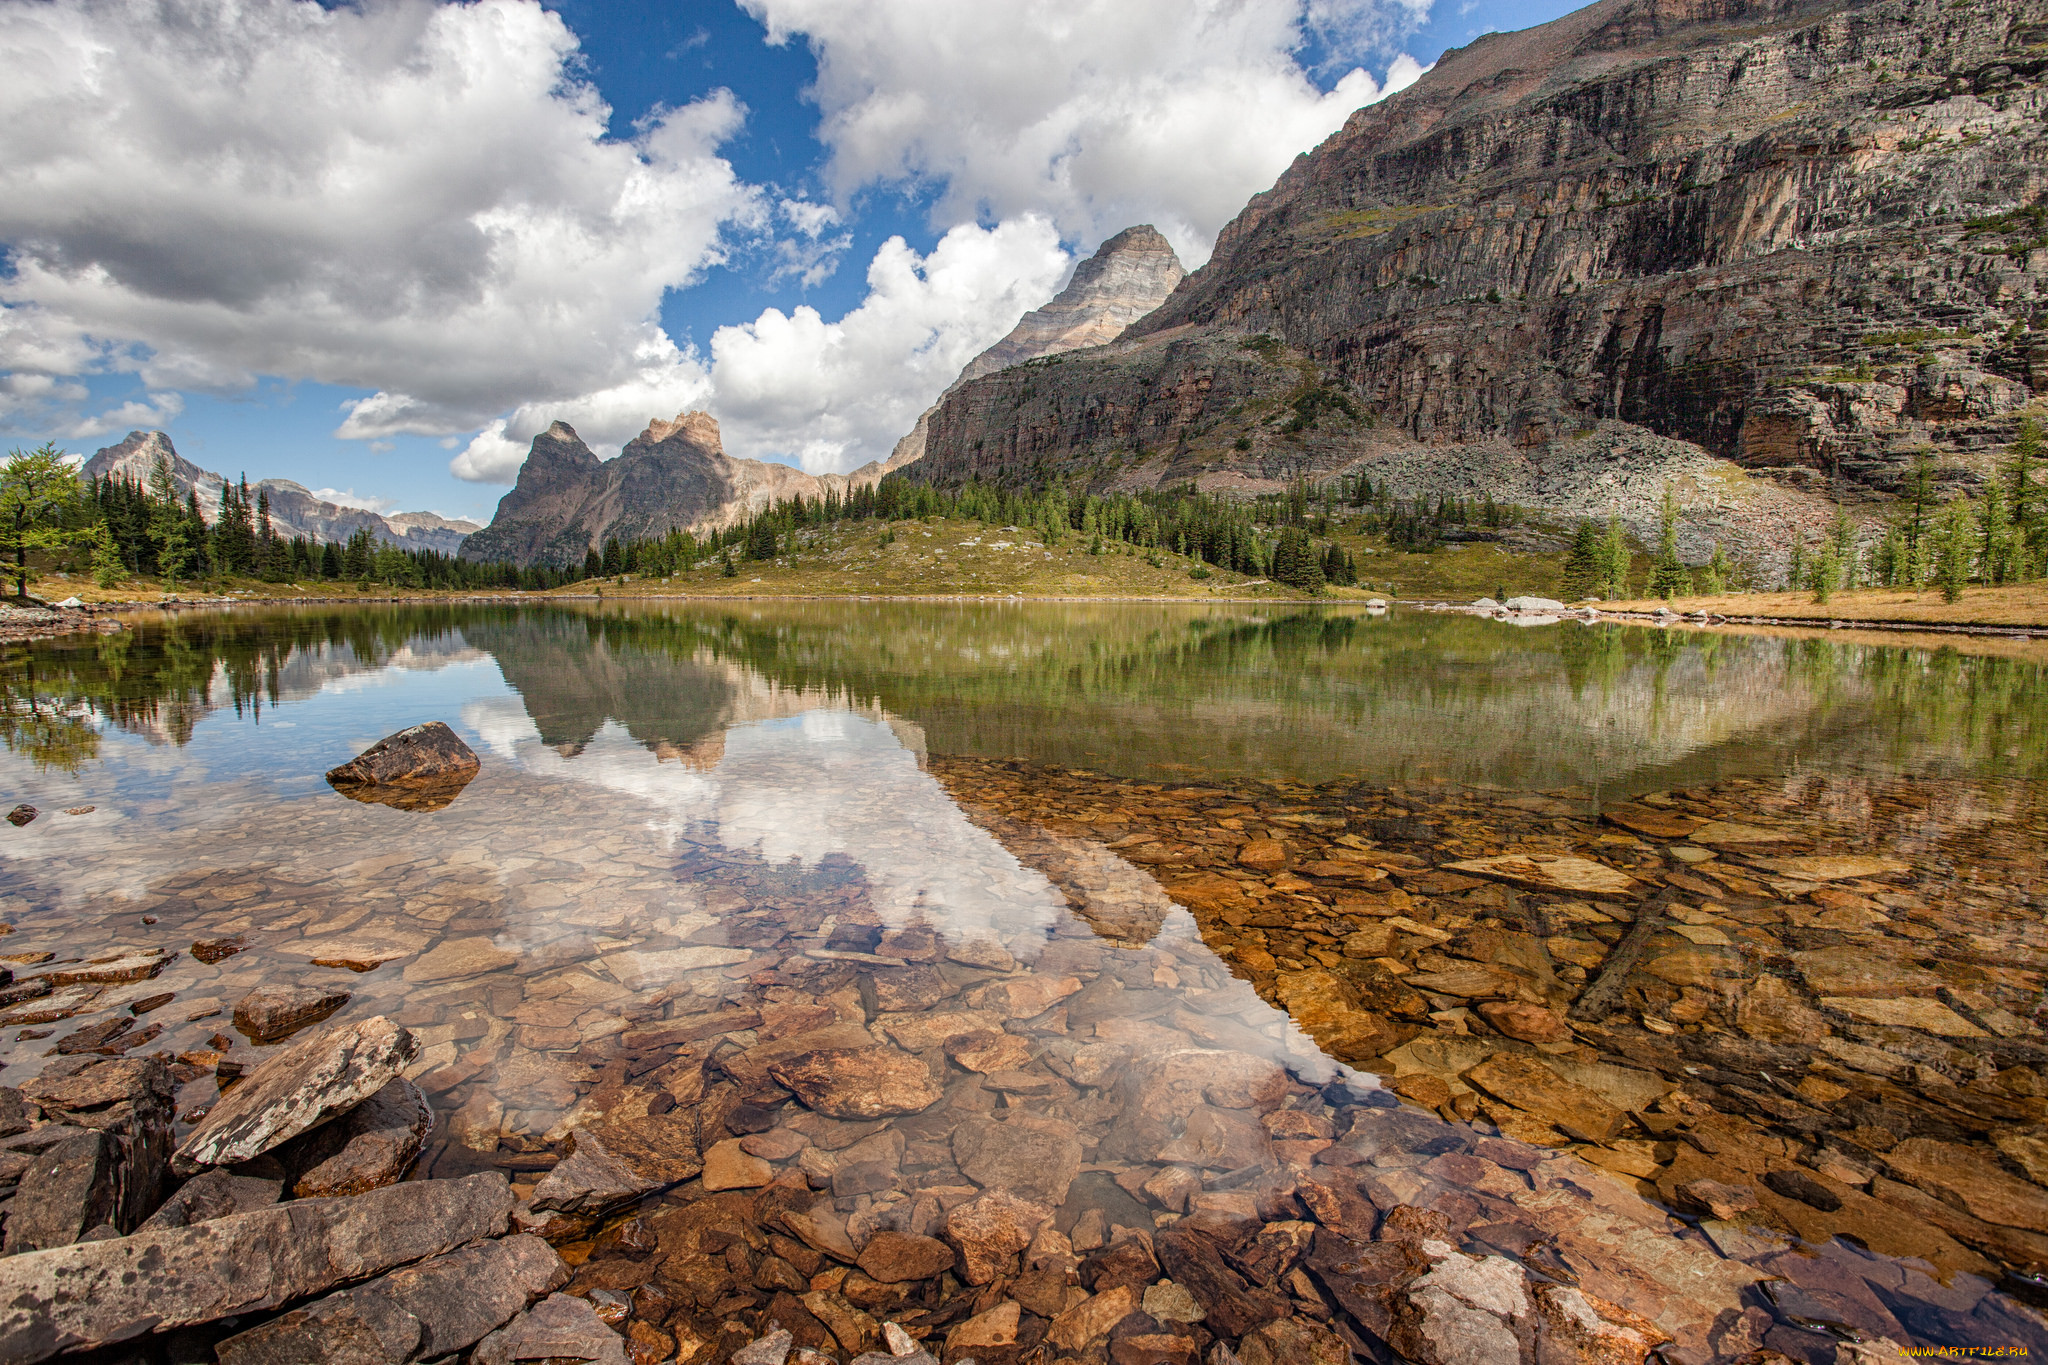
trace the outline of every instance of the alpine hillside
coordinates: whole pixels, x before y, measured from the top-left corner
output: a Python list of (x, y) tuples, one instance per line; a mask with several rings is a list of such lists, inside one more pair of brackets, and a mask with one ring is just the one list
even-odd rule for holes
[(1417, 85), (1357, 113), (1225, 228), (1210, 260), (1116, 342), (975, 377), (949, 393), (930, 420), (927, 453), (908, 476), (951, 486), (975, 479), (1011, 486), (1067, 477), (1104, 490), (1180, 482), (1249, 490), (1361, 472), (1401, 493), (1503, 498), (1562, 516), (1620, 514), (1639, 535), (1651, 531), (1661, 489), (1674, 486), (1687, 510), (1680, 550), (1694, 560), (1725, 539), (1766, 562), (1832, 506), (1884, 501), (1922, 455), (1954, 486), (1973, 485), (2048, 377), (2043, 280), (2048, 273), (2048, 6), (2020, 0), (1604, 0), (1541, 28), (1486, 37), (1446, 55)]

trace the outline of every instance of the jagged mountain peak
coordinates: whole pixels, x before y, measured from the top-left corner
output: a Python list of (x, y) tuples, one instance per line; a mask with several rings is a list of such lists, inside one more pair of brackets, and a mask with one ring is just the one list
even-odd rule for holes
[(685, 440), (713, 451), (723, 451), (720, 427), (715, 418), (701, 410), (685, 410), (670, 421), (654, 417), (633, 444), (658, 444), (679, 436)]

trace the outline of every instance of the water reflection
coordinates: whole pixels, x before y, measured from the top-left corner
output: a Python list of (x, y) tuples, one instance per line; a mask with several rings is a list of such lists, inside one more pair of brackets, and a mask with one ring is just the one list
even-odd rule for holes
[[(1289, 611), (793, 607), (734, 610), (300, 612), (169, 620), (113, 641), (57, 642), (5, 657), (7, 793), (52, 812), (0, 840), (17, 969), (240, 935), (247, 949), (211, 965), (182, 953), (150, 978), (86, 983), (1, 1014), (0, 1084), (45, 1067), (50, 1036), (117, 1017), (143, 995), (175, 994), (148, 1046), (183, 1057), (186, 1113), (212, 1095), (225, 1012), (254, 985), (347, 983), (345, 1019), (390, 1013), (425, 1043), (416, 1077), (444, 1119), (422, 1169), (546, 1169), (571, 1131), (669, 1131), (687, 1115), (691, 1145), (749, 1141), (856, 1244), (881, 1228), (935, 1235), (997, 1193), (1025, 1201), (1059, 1235), (1003, 1250), (984, 1286), (1142, 1238), (1151, 1275), (1238, 1288), (1203, 1332), (1232, 1341), (1272, 1320), (1350, 1323), (1416, 1355), (1421, 1280), (1369, 1287), (1359, 1266), (1406, 1238), (1423, 1265), (1524, 1277), (1533, 1313), (1572, 1316), (1564, 1286), (1649, 1319), (1682, 1362), (1772, 1349), (1827, 1365), (1844, 1337), (2048, 1343), (2037, 1321), (1990, 1282), (2032, 1268), (2037, 1229), (1955, 1221), (1950, 1203), (1897, 1220), (1909, 1155), (1997, 1163), (1984, 1115), (2039, 1129), (2036, 932), (2020, 877), (2013, 843), (2042, 836), (2041, 664), (1813, 642)], [(1503, 849), (1582, 854), (1689, 896), (1652, 938), (1623, 1020), (1539, 1040), (1536, 1013), (1566, 1008), (1633, 924), (1627, 904), (1445, 872)], [(372, 739), (424, 719), (448, 719), (486, 759), (479, 778), (444, 808), (411, 811), (340, 800), (317, 775)], [(1876, 840), (1913, 870), (1808, 880), (1697, 832), (1708, 823), (1766, 832), (1763, 858)], [(704, 1322), (767, 1312), (772, 1290), (685, 1238), (677, 1295)], [(943, 1333), (982, 1290), (848, 1280), (830, 1292)], [(1740, 1174), (1760, 1203), (1707, 1218), (1680, 1200), (1672, 1175)], [(1867, 1003), (1862, 977), (1922, 971), (1917, 1024)], [(1789, 1170), (1841, 1192), (1831, 1212), (1766, 1183)], [(1595, 823), (1617, 793), (1663, 792), (1627, 827)], [(1270, 1257), (1221, 1228), (1312, 1240)], [(1823, 1006), (1857, 1022), (1822, 1019), (1800, 991), (1830, 971)], [(1058, 1317), (1063, 1270), (1030, 1316)], [(694, 1186), (644, 1215), (675, 1218)]]

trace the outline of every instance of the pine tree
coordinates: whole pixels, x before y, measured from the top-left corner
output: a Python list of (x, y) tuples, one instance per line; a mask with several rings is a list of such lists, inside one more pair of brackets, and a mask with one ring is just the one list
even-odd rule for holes
[(15, 580), (16, 595), (26, 601), (26, 583), (38, 574), (27, 558), (31, 552), (55, 552), (76, 540), (80, 534), (68, 524), (83, 493), (74, 470), (54, 444), (47, 443), (31, 451), (12, 450), (0, 472), (0, 534), (13, 561), (6, 573)]
[(1843, 590), (1852, 590), (1858, 586), (1858, 560), (1855, 526), (1845, 510), (1838, 505), (1831, 532), (1831, 554), (1834, 586)]
[(1935, 577), (1947, 603), (1958, 601), (1968, 583), (1973, 555), (1973, 527), (1968, 505), (1959, 498), (1945, 508), (1933, 537)]
[(94, 527), (93, 550), (90, 570), (96, 585), (103, 589), (112, 588), (127, 576), (126, 566), (123, 562), (108, 522), (102, 518)]
[(1786, 586), (1788, 590), (1796, 590), (1808, 583), (1808, 565), (1807, 548), (1803, 536), (1794, 541), (1788, 557), (1786, 576)]
[(1618, 515), (1611, 515), (1604, 535), (1600, 543), (1600, 592), (1606, 600), (1624, 600), (1629, 594), (1630, 554), (1625, 535)]
[(1987, 481), (1984, 493), (1977, 506), (1977, 555), (1978, 575), (1985, 584), (2002, 583), (2011, 576), (2012, 539), (2004, 493), (1997, 479)]
[(190, 558), (192, 550), (188, 521), (179, 503), (175, 481), (168, 458), (159, 450), (153, 463), (149, 478), (151, 512), (149, 534), (155, 546), (157, 567), (167, 589), (174, 590)]
[(1594, 594), (1601, 579), (1600, 535), (1589, 521), (1580, 519), (1563, 570), (1563, 593), (1567, 601), (1578, 601)]
[(1676, 534), (1680, 508), (1673, 488), (1667, 483), (1660, 504), (1660, 526), (1658, 551), (1653, 561), (1649, 582), (1650, 594), (1669, 600), (1676, 596), (1690, 594), (1691, 578), (1677, 554)]
[(1710, 558), (1701, 573), (1701, 591), (1709, 596), (1719, 596), (1728, 590), (1731, 567), (1721, 546), (1717, 541)]
[(1921, 567), (1931, 560), (1924, 547), (1929, 531), (1928, 515), (1934, 504), (1933, 486), (1935, 469), (1931, 456), (1922, 454), (1915, 461), (1902, 496), (1904, 524), (1903, 529), (1906, 542), (1908, 562), (1913, 566), (1915, 586), (1921, 581)]
[(2015, 577), (2023, 580), (2035, 578), (2048, 571), (2048, 506), (2044, 506), (2043, 490), (2034, 481), (2035, 472), (2044, 455), (2044, 442), (2038, 425), (2033, 418), (2025, 418), (2020, 424), (2018, 435), (2010, 447), (2011, 460), (2004, 473), (2009, 485), (2008, 496), (2014, 545), (2013, 563)]

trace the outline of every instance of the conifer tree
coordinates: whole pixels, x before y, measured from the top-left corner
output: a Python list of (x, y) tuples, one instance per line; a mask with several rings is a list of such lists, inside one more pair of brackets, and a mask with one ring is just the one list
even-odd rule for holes
[(1625, 535), (1618, 515), (1611, 515), (1600, 545), (1600, 583), (1601, 595), (1608, 600), (1622, 600), (1629, 595), (1630, 555)]
[(2018, 434), (2010, 448), (2011, 459), (2004, 473), (2009, 486), (2007, 490), (2014, 546), (2013, 561), (2014, 577), (2024, 580), (2033, 579), (2048, 571), (2048, 500), (2035, 480), (2035, 472), (2043, 460), (2044, 442), (2037, 422), (2030, 417), (2022, 420)]
[(1984, 493), (1977, 506), (1977, 555), (1978, 577), (1987, 584), (2002, 583), (2011, 576), (2012, 539), (2004, 493), (1998, 480), (1994, 479), (1986, 482)]
[(13, 450), (0, 470), (0, 537), (13, 561), (6, 574), (14, 579), (17, 598), (27, 600), (26, 583), (38, 573), (28, 561), (28, 554), (53, 552), (76, 540), (81, 533), (70, 526), (83, 490), (72, 467), (54, 444), (47, 443), (31, 451)]
[(1947, 603), (1958, 601), (1968, 583), (1973, 555), (1973, 527), (1968, 505), (1958, 498), (1944, 509), (1932, 539), (1935, 577)]
[(1676, 533), (1680, 509), (1674, 489), (1667, 483), (1660, 504), (1660, 525), (1658, 550), (1653, 562), (1649, 582), (1649, 593), (1667, 600), (1691, 592), (1691, 578), (1677, 554)]
[(1580, 519), (1563, 570), (1563, 593), (1567, 601), (1581, 600), (1594, 594), (1601, 580), (1601, 550), (1599, 534), (1589, 520)]
[(110, 589), (127, 576), (126, 566), (123, 562), (108, 522), (102, 518), (94, 527), (93, 550), (90, 570), (96, 585), (103, 589)]

